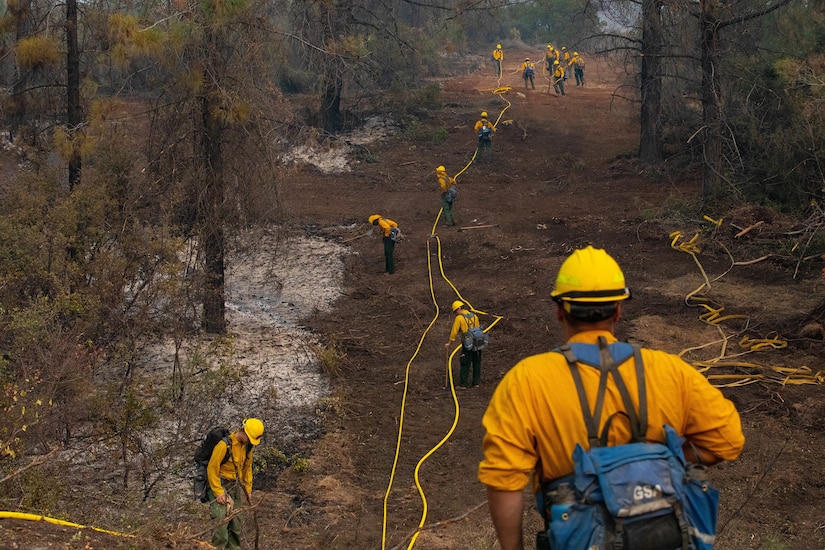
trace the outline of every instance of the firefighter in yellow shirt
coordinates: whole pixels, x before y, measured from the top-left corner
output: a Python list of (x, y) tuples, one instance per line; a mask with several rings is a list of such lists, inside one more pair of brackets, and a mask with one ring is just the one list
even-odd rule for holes
[(478, 137), (477, 155), (480, 162), (484, 162), (486, 156), (488, 160), (492, 159), (492, 137), (496, 130), (495, 126), (487, 120), (487, 112), (485, 111), (480, 114), (481, 118), (474, 124), (474, 129)]
[(561, 94), (563, 97), (565, 94), (564, 87), (565, 73), (564, 69), (557, 59), (554, 63), (554, 70), (553, 74), (551, 78), (554, 90), (556, 94)]
[(446, 226), (450, 227), (454, 225), (453, 204), (457, 196), (456, 181), (454, 177), (448, 177), (445, 166), (437, 166), (436, 173), (441, 193), (441, 207)]
[[(224, 519), (230, 514), (232, 508), (239, 509), (251, 497), (253, 477), (252, 470), (252, 456), (254, 447), (259, 444), (264, 432), (264, 424), (259, 418), (249, 418), (244, 420), (241, 429), (233, 432), (228, 436), (229, 444), (222, 439), (214, 447), (207, 466), (207, 498), (210, 503), (210, 514), (213, 519)], [(241, 548), (241, 517), (237, 516), (226, 523), (222, 523), (213, 530), (212, 545), (218, 548)]]
[(553, 63), (556, 59), (556, 52), (552, 44), (547, 44), (547, 51), (545, 55), (546, 71), (552, 74), (553, 68)]
[(496, 48), (493, 50), (492, 55), (495, 70), (497, 78), (501, 78), (502, 72), (502, 68), (503, 60), (504, 56), (501, 44), (497, 44)]
[(457, 300), (452, 303), (452, 309), (455, 317), (450, 334), (449, 340), (445, 345), (445, 349), (449, 350), (457, 338), (462, 346), (460, 360), (459, 389), (464, 389), (468, 388), (469, 372), (471, 364), (473, 369), (472, 380), (472, 387), (476, 387), (480, 385), (482, 350), (475, 351), (469, 350), (463, 346), (461, 338), (464, 333), (468, 332), (472, 328), (480, 326), (478, 316), (468, 310), (463, 302)]
[(584, 74), (585, 62), (582, 56), (576, 51), (574, 51), (573, 56), (568, 64), (568, 67), (572, 65), (575, 77), (576, 86), (584, 86)]
[(373, 214), (368, 219), (369, 223), (378, 227), (382, 236), (385, 260), (385, 272), (388, 274), (394, 274), (395, 270), (394, 263), (394, 247), (397, 240), (399, 239), (400, 231), (396, 222), (388, 218), (384, 218), (379, 214)]
[[(575, 251), (561, 266), (551, 295), (557, 306), (556, 317), (562, 326), (567, 344), (557, 350), (525, 358), (510, 369), (498, 385), (484, 415), (483, 459), (478, 469), (479, 480), (487, 486), (489, 508), (502, 550), (522, 549), (523, 489), (531, 483), (538, 500), (546, 494), (541, 486), (573, 474), (575, 449), (592, 450), (591, 425), (601, 433), (602, 446), (622, 445), (630, 440), (632, 426), (628, 419), (645, 417), (642, 437), (649, 442), (664, 443), (667, 425), (686, 441), (682, 447), (687, 462), (706, 465), (737, 458), (745, 444), (740, 418), (733, 404), (697, 370), (677, 356), (660, 351), (618, 344), (614, 332), (623, 301), (631, 298), (623, 274), (616, 261), (603, 250), (589, 247)], [(644, 413), (627, 412), (627, 404), (644, 409)], [(583, 411), (596, 404), (588, 422)], [(595, 355), (595, 359), (583, 363), (584, 354)], [(605, 360), (611, 357), (620, 350), (626, 356)], [(543, 500), (541, 514), (548, 521)], [(622, 392), (616, 379), (623, 381)], [(566, 353), (576, 351), (571, 359)]]
[(533, 90), (535, 90), (534, 79), (534, 71), (535, 73), (534, 63), (531, 62), (529, 58), (525, 58), (525, 59), (521, 67), (523, 79), (525, 84), (525, 89), (528, 90), (528, 80)]

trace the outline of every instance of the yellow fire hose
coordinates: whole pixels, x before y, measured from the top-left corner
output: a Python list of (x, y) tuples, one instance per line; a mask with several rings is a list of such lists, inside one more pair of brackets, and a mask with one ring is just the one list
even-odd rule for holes
[[(686, 296), (685, 303), (690, 307), (698, 307), (702, 312), (697, 317), (702, 321), (717, 328), (722, 338), (715, 342), (682, 350), (678, 355), (721, 343), (721, 352), (715, 359), (690, 362), (718, 387), (738, 387), (758, 382), (773, 382), (782, 385), (819, 384), (825, 383), (825, 373), (820, 371), (815, 372), (808, 366), (790, 367), (744, 362), (731, 359), (750, 353), (767, 351), (786, 348), (788, 342), (777, 337), (759, 338), (742, 337), (737, 344), (743, 351), (737, 354), (729, 354), (727, 349), (728, 337), (720, 324), (732, 319), (748, 319), (748, 315), (736, 314), (723, 314), (725, 308), (715, 303), (704, 294), (711, 289), (711, 282), (697, 257), (701, 251), (699, 230), (689, 240), (685, 240), (682, 231), (675, 231), (670, 234), (672, 249), (691, 255), (701, 273), (704, 280), (703, 284)], [(715, 220), (708, 216), (704, 216), (705, 220), (712, 224), (714, 233), (723, 225), (723, 219)], [(722, 374), (707, 372), (712, 368), (725, 368), (746, 372)], [(720, 279), (732, 269), (735, 264), (730, 253), (721, 243), (717, 243), (731, 256), (731, 267), (713, 281)]]

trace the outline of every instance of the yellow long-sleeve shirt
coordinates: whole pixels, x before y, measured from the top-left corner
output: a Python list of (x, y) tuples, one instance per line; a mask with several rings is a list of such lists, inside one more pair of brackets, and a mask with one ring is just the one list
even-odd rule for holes
[(379, 218), (378, 225), (381, 230), (384, 237), (390, 237), (391, 229), (398, 227), (398, 224), (394, 221), (390, 219), (384, 218)]
[(442, 194), (443, 193), (447, 192), (450, 188), (456, 185), (456, 181), (454, 177), (450, 177), (445, 174), (444, 176), (438, 175), (437, 177)]
[[(588, 449), (587, 431), (576, 389), (567, 361), (561, 353), (550, 352), (525, 358), (507, 373), (496, 389), (483, 418), (486, 433), (483, 439), (484, 458), (479, 466), (478, 476), (480, 481), (491, 488), (503, 491), (520, 491), (536, 476), (547, 482), (570, 474), (573, 470), (572, 453), (577, 443)], [(697, 370), (676, 356), (661, 351), (641, 349), (645, 375), (648, 418), (647, 440), (653, 442), (664, 442), (664, 424), (670, 425), (682, 436), (720, 459), (732, 460), (738, 457), (744, 444), (740, 418), (733, 404)], [(598, 432), (613, 413), (625, 409), (612, 377), (609, 378)], [(579, 368), (589, 403), (595, 403), (600, 374), (598, 369), (579, 364)], [(639, 404), (634, 361), (632, 357), (618, 368), (636, 408)], [(587, 331), (575, 335), (569, 341), (595, 344), (602, 335), (612, 344), (617, 339), (607, 331)], [(630, 438), (625, 422), (612, 422), (610, 444), (623, 443)]]
[(504, 56), (503, 54), (503, 50), (497, 48), (493, 50), (492, 54), (493, 58), (499, 61), (502, 61)]
[[(459, 313), (455, 316), (450, 335), (450, 342), (455, 341), (457, 337), (475, 327), (479, 326), (478, 316), (470, 313), (465, 310), (459, 310)], [(472, 315), (471, 319), (466, 318), (465, 314)]]
[(207, 467), (207, 476), (210, 487), (216, 497), (225, 493), (221, 483), (221, 478), (232, 480), (237, 479), (236, 470), (240, 475), (240, 481), (249, 494), (252, 490), (252, 451), (247, 455), (245, 444), (241, 443), (233, 432), (230, 436), (231, 446), (231, 457), (226, 462), (222, 463), (227, 451), (227, 443), (222, 440), (215, 445)]
[(487, 119), (483, 118), (481, 120), (477, 121), (474, 127), (475, 132), (477, 132), (481, 130), (482, 126), (486, 123), (486, 125), (490, 127), (493, 133), (495, 133), (496, 129), (494, 125), (490, 123)]

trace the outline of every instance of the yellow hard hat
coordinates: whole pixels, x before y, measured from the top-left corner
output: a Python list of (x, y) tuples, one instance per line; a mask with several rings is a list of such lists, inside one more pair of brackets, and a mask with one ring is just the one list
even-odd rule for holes
[(525, 61), (530, 61), (530, 59), (529, 58), (525, 58)]
[(460, 308), (462, 308), (466, 305), (461, 301), (455, 300), (452, 304), (451, 308), (453, 312), (454, 312)]
[(503, 48), (502, 47), (501, 44), (497, 44), (496, 48), (499, 49)]
[(590, 246), (577, 250), (564, 261), (557, 276), (554, 289), (551, 294), (552, 299), (557, 302), (579, 302), (590, 303), (613, 302), (625, 300), (631, 297), (630, 291), (625, 285), (625, 278), (621, 269), (615, 260), (602, 249), (597, 249)]
[(446, 172), (446, 168), (442, 165), (443, 166), (438, 166), (436, 169), (437, 173), (444, 173)]
[(374, 215), (369, 216), (368, 221), (372, 224), (376, 222), (377, 220), (381, 218), (382, 217), (378, 214), (374, 214)]
[(580, 54), (576, 51), (574, 51), (573, 54), (574, 56), (578, 56)]
[(249, 418), (243, 420), (243, 429), (250, 442), (254, 447), (258, 445), (264, 432), (264, 424), (259, 418)]
[(559, 60), (555, 60), (554, 63), (554, 65), (558, 65), (560, 64)]
[(549, 45), (548, 43), (547, 48), (551, 50), (553, 49), (553, 46), (550, 44)]
[(480, 115), (481, 117), (486, 118), (488, 116), (486, 111), (482, 111)]
[(565, 48), (563, 45), (562, 50), (566, 50), (566, 46)]

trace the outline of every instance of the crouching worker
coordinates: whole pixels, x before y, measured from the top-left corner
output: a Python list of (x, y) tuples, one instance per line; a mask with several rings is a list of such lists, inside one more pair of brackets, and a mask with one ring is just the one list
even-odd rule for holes
[(222, 522), (214, 529), (211, 542), (213, 546), (223, 549), (241, 549), (241, 516), (237, 515), (227, 522), (222, 521), (249, 501), (252, 493), (252, 462), (253, 448), (259, 444), (264, 431), (263, 421), (254, 417), (243, 420), (242, 428), (231, 433), (228, 437), (218, 442), (213, 449), (207, 468), (208, 487), (207, 495), (210, 506), (210, 514), (213, 519)]
[(713, 549), (719, 492), (705, 481), (705, 466), (739, 457), (745, 441), (735, 406), (696, 369), (675, 355), (616, 341), (614, 332), (624, 301), (631, 297), (619, 265), (605, 251), (589, 247), (574, 252), (561, 266), (551, 296), (557, 305), (556, 315), (567, 342), (556, 349), (521, 360), (500, 380), (484, 416), (483, 459), (479, 467), (479, 480), (487, 486), (488, 505), (502, 550), (522, 550), (523, 490), (531, 481), (544, 528), (536, 537), (536, 547), (557, 549), (706, 550)]

